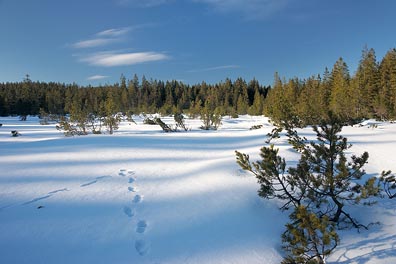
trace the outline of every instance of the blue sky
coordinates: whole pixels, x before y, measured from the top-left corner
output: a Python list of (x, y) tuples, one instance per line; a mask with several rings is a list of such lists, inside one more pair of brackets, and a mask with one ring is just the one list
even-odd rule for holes
[(339, 57), (343, 57), (353, 74), (364, 46), (375, 49), (378, 60), (390, 49), (396, 47), (396, 0), (334, 0), (330, 1), (320, 0), (90, 0), (0, 0), (0, 82), (21, 81), (27, 73), (34, 80), (96, 85), (118, 82), (121, 74), (130, 79), (135, 73), (140, 77), (144, 74), (148, 79), (179, 80), (191, 84), (203, 81), (214, 83), (229, 78), (233, 80), (239, 77), (249, 80), (255, 78), (264, 84), (272, 84), (275, 71), (287, 78), (296, 77), (304, 78), (321, 73), (327, 65), (330, 69)]

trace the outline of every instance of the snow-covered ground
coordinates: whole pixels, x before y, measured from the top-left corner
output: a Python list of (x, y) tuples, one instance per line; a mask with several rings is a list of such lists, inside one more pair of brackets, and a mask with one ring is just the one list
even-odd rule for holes
[[(135, 125), (124, 121), (114, 135), (92, 135), (76, 137), (66, 137), (55, 129), (55, 125), (40, 125), (37, 118), (31, 116), (25, 123), (15, 118), (0, 118), (0, 186), (0, 263), (215, 263), (278, 263), (282, 260), (281, 240), (280, 236), (288, 215), (277, 210), (277, 201), (262, 200), (257, 194), (258, 185), (254, 177), (240, 169), (235, 161), (235, 150), (250, 154), (252, 160), (257, 159), (259, 150), (265, 143), (265, 136), (272, 128), (265, 117), (242, 116), (237, 119), (225, 118), (219, 131), (200, 131), (200, 120), (186, 120), (192, 131), (175, 133), (165, 133), (157, 126), (143, 125), (140, 118)], [(355, 216), (363, 223), (378, 222), (367, 231), (345, 230), (340, 232), (341, 243), (328, 262), (333, 263), (396, 263), (396, 201), (385, 199), (373, 207), (352, 209)], [(365, 123), (363, 127), (345, 127), (342, 134), (353, 144), (351, 151), (357, 154), (367, 151), (371, 154), (366, 170), (369, 175), (377, 175), (383, 170), (396, 170), (396, 124), (380, 123), (375, 127)], [(299, 158), (282, 139), (274, 142), (281, 150), (281, 154), (293, 165)], [(23, 136), (11, 137), (11, 130), (18, 130)], [(249, 130), (250, 126), (264, 124), (263, 129)], [(310, 129), (303, 129), (307, 135), (313, 135)], [(172, 118), (164, 118), (165, 123), (172, 123)]]

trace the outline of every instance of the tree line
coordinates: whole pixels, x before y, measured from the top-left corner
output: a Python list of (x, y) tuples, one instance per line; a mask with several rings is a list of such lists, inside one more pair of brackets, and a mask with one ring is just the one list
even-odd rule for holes
[(329, 111), (345, 122), (355, 122), (367, 118), (374, 118), (380, 120), (396, 120), (396, 49), (392, 49), (388, 51), (380, 62), (377, 61), (374, 49), (368, 49), (367, 47), (362, 50), (362, 55), (355, 74), (351, 76), (347, 65), (343, 59), (339, 58), (330, 71), (326, 68), (323, 75), (313, 76), (302, 80), (297, 78), (293, 78), (288, 80), (282, 80), (276, 72), (275, 75), (274, 85), (270, 90), (264, 104), (264, 114), (270, 117), (276, 123), (280, 123), (286, 120), (294, 122), (294, 125), (303, 126), (317, 124), (324, 119), (328, 119), (328, 115)]
[(329, 111), (335, 114), (344, 121), (352, 122), (366, 118), (374, 118), (382, 120), (396, 120), (396, 49), (392, 49), (387, 52), (381, 61), (377, 61), (374, 49), (364, 48), (355, 74), (351, 76), (347, 65), (342, 58), (338, 59), (331, 70), (325, 69), (323, 74), (309, 77), (305, 79), (295, 78), (286, 79), (280, 77), (276, 72), (272, 87), (263, 85), (255, 79), (249, 81), (239, 78), (233, 81), (229, 79), (215, 84), (209, 84), (204, 81), (198, 84), (190, 85), (177, 81), (147, 80), (144, 75), (140, 79), (136, 74), (129, 80), (122, 74), (118, 83), (94, 87), (50, 82), (32, 82), (28, 76), (21, 82), (0, 83), (0, 116), (17, 115), (37, 115), (41, 112), (59, 115), (69, 114), (74, 111), (80, 111), (96, 114), (111, 100), (114, 112), (133, 113), (159, 113), (163, 114), (186, 113), (195, 116), (200, 115), (204, 107), (215, 110), (222, 115), (230, 115), (234, 116), (239, 114), (264, 115), (269, 117), (276, 123), (286, 120), (293, 120), (301, 126), (315, 124), (324, 119)]
[(223, 82), (212, 84), (203, 83), (192, 85), (187, 85), (182, 82), (174, 80), (173, 81), (147, 80), (144, 75), (140, 80), (136, 74), (129, 80), (122, 74), (119, 83), (95, 87), (89, 86), (80, 86), (73, 84), (34, 82), (27, 76), (22, 82), (6, 83), (0, 83), (0, 116), (17, 115), (38, 115), (42, 112), (58, 115), (63, 115), (78, 112), (98, 114), (110, 102), (113, 106), (111, 111), (126, 113), (153, 113), (170, 114), (182, 112), (194, 115), (199, 115), (205, 107), (216, 108), (218, 113), (231, 115), (242, 114), (262, 115), (263, 111), (263, 102), (270, 87), (261, 85), (254, 79), (248, 82), (241, 78), (232, 81), (228, 78)]

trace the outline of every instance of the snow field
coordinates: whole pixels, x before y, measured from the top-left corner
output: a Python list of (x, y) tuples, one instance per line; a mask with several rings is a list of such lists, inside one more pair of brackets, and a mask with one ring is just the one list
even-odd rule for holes
[[(200, 120), (185, 120), (193, 131), (164, 134), (158, 126), (143, 125), (141, 118), (136, 118), (138, 126), (124, 121), (114, 135), (92, 135), (68, 138), (56, 130), (54, 125), (41, 126), (36, 118), (32, 117), (22, 123), (15, 118), (1, 118), (0, 139), (0, 263), (279, 263), (282, 258), (280, 235), (287, 220), (287, 214), (277, 210), (277, 202), (264, 200), (257, 196), (258, 184), (253, 176), (239, 169), (235, 161), (234, 149), (248, 154), (256, 161), (260, 149), (265, 143), (265, 136), (272, 128), (265, 117), (242, 116), (237, 119), (225, 118), (219, 131), (200, 131)], [(356, 217), (363, 223), (380, 221), (381, 223), (359, 233), (354, 230), (341, 231), (341, 244), (330, 258), (328, 263), (396, 263), (395, 242), (396, 231), (395, 220), (396, 212), (394, 201), (382, 200), (377, 207), (356, 209)], [(351, 150), (357, 154), (367, 151), (371, 154), (366, 168), (368, 175), (377, 175), (383, 170), (396, 170), (396, 160), (393, 153), (396, 146), (396, 124), (382, 123), (377, 128), (363, 127), (346, 127), (342, 133), (354, 145)], [(291, 166), (297, 162), (298, 156), (286, 143), (283, 138), (274, 142)], [(10, 130), (17, 130), (23, 135), (16, 138), (10, 137)], [(249, 131), (250, 126), (264, 124), (262, 129)], [(173, 118), (162, 118), (165, 123), (173, 123)], [(310, 129), (304, 129), (303, 133), (314, 136)]]

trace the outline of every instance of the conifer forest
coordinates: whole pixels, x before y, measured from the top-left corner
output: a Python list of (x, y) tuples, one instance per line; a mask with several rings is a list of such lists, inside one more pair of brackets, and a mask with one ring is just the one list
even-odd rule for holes
[(234, 80), (229, 79), (213, 84), (209, 84), (204, 81), (193, 85), (174, 80), (170, 81), (154, 80), (134, 75), (130, 79), (121, 74), (120, 81), (114, 84), (108, 84), (96, 87), (71, 84), (31, 81), (28, 74), (22, 82), (12, 82), (0, 83), (0, 116), (17, 115), (38, 115), (42, 113), (61, 115), (79, 112), (88, 113), (100, 113), (109, 100), (114, 105), (112, 112), (133, 113), (159, 113), (163, 114), (184, 113), (194, 115), (199, 115), (203, 108), (207, 107), (223, 115), (239, 115), (244, 114), (259, 115), (264, 114), (275, 121), (286, 120), (296, 116), (302, 124), (314, 124), (326, 116), (329, 110), (347, 121), (360, 120), (364, 118), (375, 118), (381, 120), (392, 120), (396, 118), (396, 49), (390, 49), (382, 59), (377, 60), (374, 49), (364, 48), (356, 72), (351, 74), (347, 63), (340, 57), (331, 68), (324, 69), (322, 74), (313, 75), (309, 77), (297, 77), (289, 79), (282, 78), (281, 74), (275, 73), (273, 84), (269, 85), (260, 84), (257, 80), (245, 80), (241, 78)]

